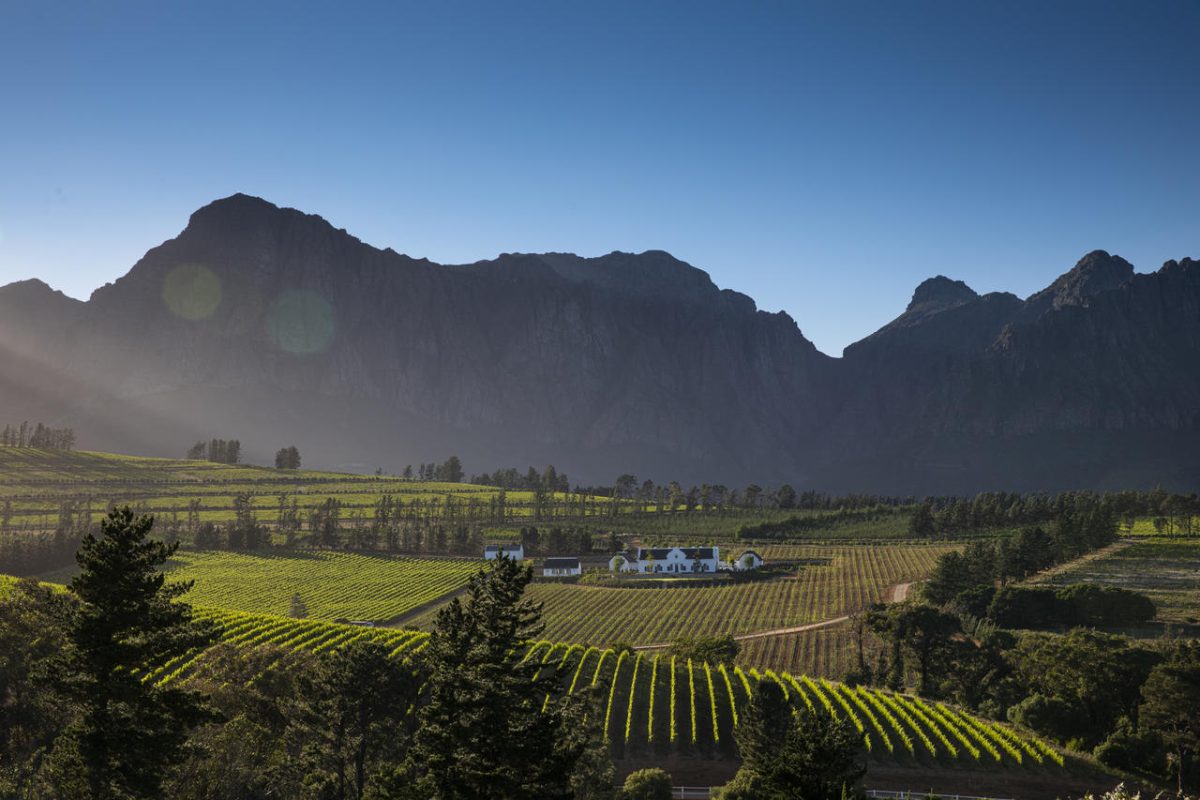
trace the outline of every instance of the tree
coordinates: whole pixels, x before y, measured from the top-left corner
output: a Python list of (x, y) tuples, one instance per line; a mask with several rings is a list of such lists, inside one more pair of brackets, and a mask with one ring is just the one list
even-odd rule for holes
[(935, 530), (934, 520), (931, 503), (927, 501), (917, 507), (910, 520), (909, 530), (912, 535), (923, 538), (932, 536)]
[(0, 753), (4, 754), (0, 772), (0, 797), (23, 797), (38, 764), (38, 755), (46, 750), (68, 722), (68, 712), (50, 687), (50, 678), (55, 660), (66, 644), (64, 622), (71, 614), (71, 596), (51, 589), (31, 579), (21, 579), (0, 602)]
[(616, 479), (614, 486), (614, 497), (622, 499), (629, 499), (633, 497), (634, 491), (637, 484), (637, 477), (631, 474), (623, 474)]
[(304, 784), (329, 800), (360, 800), (367, 789), (370, 777), (379, 770), (402, 760), (408, 737), (402, 734), (406, 717), (419, 692), (419, 679), (408, 665), (390, 660), (388, 648), (377, 642), (361, 639), (323, 655), (313, 675), (299, 693), (300, 708), (295, 725), (308, 742), (301, 756), (305, 771)]
[(1200, 755), (1200, 645), (1193, 644), (1181, 646), (1171, 658), (1153, 669), (1142, 687), (1143, 704), (1140, 709), (1140, 720), (1143, 726), (1159, 733), (1172, 754), (1171, 761), (1176, 773), (1177, 787), (1182, 796), (1185, 771), (1189, 761)]
[(536, 640), (542, 630), (540, 605), (522, 598), (533, 570), (503, 556), (470, 579), (465, 603), (457, 597), (438, 613), (434, 631), (425, 650), (428, 704), (420, 711), (419, 724), (408, 762), (430, 797), (447, 800), (485, 797), (504, 800), (532, 797), (571, 798), (577, 769), (586, 762), (594, 767), (594, 759), (585, 759), (599, 737), (597, 726), (601, 715), (588, 694), (578, 697), (554, 691), (562, 685), (557, 671), (545, 671), (538, 659), (521, 660), (526, 642)]
[(279, 469), (298, 470), (301, 465), (301, 458), (297, 447), (293, 446), (283, 448), (277, 451), (275, 458), (275, 467)]
[(794, 714), (779, 685), (774, 682), (761, 681), (734, 734), (743, 763), (736, 776), (717, 796), (729, 800), (827, 800), (854, 794), (865, 771), (861, 756), (863, 748), (861, 735), (845, 720), (838, 721), (827, 715), (803, 709)]
[(464, 476), (464, 471), (460, 459), (456, 456), (452, 456), (436, 469), (436, 479), (441, 482), (462, 483)]
[(189, 731), (207, 718), (198, 696), (186, 690), (142, 681), (140, 670), (148, 664), (163, 663), (214, 641), (214, 630), (193, 620), (190, 606), (177, 600), (191, 588), (191, 583), (167, 583), (160, 567), (178, 547), (148, 538), (154, 524), (151, 516), (137, 516), (127, 507), (113, 510), (101, 524), (100, 536), (88, 532), (76, 556), (81, 571), (68, 586), (80, 603), (68, 626), (68, 646), (63, 658), (64, 694), (79, 714), (56, 744), (50, 764), (62, 797), (95, 800), (162, 797), (162, 783), (168, 766), (177, 760)]
[(635, 771), (629, 774), (624, 783), (620, 796), (620, 800), (670, 800), (673, 795), (672, 779), (669, 773), (659, 768), (649, 768)]

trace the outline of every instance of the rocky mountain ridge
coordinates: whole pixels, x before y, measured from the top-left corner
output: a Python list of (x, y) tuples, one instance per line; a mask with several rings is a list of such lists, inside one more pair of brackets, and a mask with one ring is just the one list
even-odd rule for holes
[(296, 443), (310, 466), (391, 470), (456, 453), (473, 469), (553, 463), (578, 480), (603, 482), (622, 472), (695, 482), (784, 482), (821, 489), (913, 493), (1163, 484), (1182, 488), (1199, 474), (1200, 404), (1200, 267), (1188, 258), (1141, 276), (1124, 260), (1098, 250), (1027, 301), (1002, 292), (979, 296), (962, 282), (939, 276), (920, 284), (904, 314), (833, 359), (817, 351), (787, 314), (760, 312), (750, 297), (715, 286), (707, 274), (661, 251), (583, 258), (569, 254), (507, 254), (471, 265), (444, 266), (371, 247), (318, 217), (238, 194), (196, 211), (180, 235), (152, 249), (124, 276), (80, 304), (35, 281), (0, 287), (0, 405), (7, 415), (74, 423), (83, 446), (175, 456), (195, 438), (240, 437), (250, 458), (266, 462), (277, 447)]

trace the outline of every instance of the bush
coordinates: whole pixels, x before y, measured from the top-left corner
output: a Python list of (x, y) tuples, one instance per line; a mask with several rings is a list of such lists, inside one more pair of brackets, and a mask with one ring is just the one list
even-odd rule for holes
[(1154, 619), (1156, 608), (1152, 600), (1143, 594), (1118, 587), (1080, 583), (1064, 587), (1056, 593), (1061, 615), (1067, 624), (1091, 626), (1122, 625), (1134, 624)]
[(1085, 730), (1088, 724), (1084, 713), (1074, 705), (1058, 697), (1050, 697), (1036, 692), (1008, 710), (1009, 721), (1064, 742), (1077, 736)]
[(1113, 733), (1092, 752), (1099, 762), (1107, 766), (1128, 771), (1146, 772), (1158, 775), (1165, 774), (1167, 767), (1165, 749), (1160, 735), (1152, 731), (1137, 731), (1128, 718), (1122, 718)]
[(1055, 624), (1059, 621), (1058, 600), (1055, 590), (1048, 588), (1032, 588), (1008, 586), (999, 590), (989, 605), (987, 616), (1001, 626), (1011, 628), (1036, 628)]
[(622, 800), (671, 800), (672, 794), (672, 777), (662, 769), (651, 768), (636, 771), (630, 774), (625, 781), (621, 795)]

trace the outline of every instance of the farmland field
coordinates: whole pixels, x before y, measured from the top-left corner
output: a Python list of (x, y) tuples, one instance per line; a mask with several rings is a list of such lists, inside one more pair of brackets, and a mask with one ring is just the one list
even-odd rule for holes
[(1153, 536), (1139, 539), (1109, 548), (1094, 558), (1086, 558), (1066, 568), (1035, 579), (1031, 582), (1058, 585), (1080, 582), (1107, 584), (1138, 591), (1148, 595), (1158, 607), (1157, 619), (1161, 621), (1194, 623), (1200, 621), (1200, 538), (1173, 538)]
[[(238, 494), (249, 494), (257, 520), (269, 524), (277, 518), (281, 496), (297, 504), (302, 513), (320, 505), (328, 497), (339, 499), (346, 517), (359, 513), (371, 519), (376, 504), (385, 493), (403, 502), (410, 512), (436, 516), (442, 514), (448, 497), (459, 512), (473, 505), (482, 513), (502, 494), (499, 488), (462, 483), (419, 482), (393, 477), (296, 470), (280, 470), (249, 465), (228, 465), (196, 460), (150, 458), (93, 452), (36, 450), (27, 448), (0, 447), (0, 503), (4, 504), (9, 527), (53, 528), (64, 503), (74, 503), (95, 522), (102, 517), (108, 504), (129, 504), (139, 512), (156, 514), (163, 522), (185, 517), (196, 500), (199, 522), (221, 522), (233, 519), (233, 500)], [(610, 510), (611, 500), (574, 499), (559, 492), (547, 512), (593, 513)], [(519, 520), (533, 513), (533, 492), (506, 491), (502, 516)]]
[[(179, 551), (165, 567), (170, 580), (192, 580), (196, 583), (186, 598), (198, 606), (280, 615), (287, 614), (293, 593), (299, 594), (311, 618), (329, 620), (338, 618), (388, 620), (463, 586), (480, 567), (481, 561), (424, 559), (327, 551), (282, 551), (260, 554), (219, 551)], [(51, 582), (64, 582), (75, 572), (69, 569), (44, 576)]]
[[(788, 557), (816, 562), (787, 577), (723, 586), (664, 588), (619, 588), (565, 584), (532, 584), (527, 596), (545, 604), (546, 638), (601, 646), (620, 641), (638, 645), (665, 643), (682, 636), (743, 634), (811, 623), (847, 614), (882, 599), (889, 586), (920, 579), (928, 574), (937, 558), (956, 545), (862, 546), (788, 546)], [(413, 623), (421, 627), (432, 624), (432, 611)]]
[[(541, 640), (531, 644), (524, 657), (535, 660), (557, 674), (564, 691), (596, 690), (604, 705), (604, 730), (615, 757), (672, 754), (718, 757), (733, 755), (733, 733), (754, 685), (760, 681), (778, 681), (792, 704), (850, 721), (861, 734), (873, 762), (906, 766), (935, 765), (1058, 772), (1065, 766), (1063, 756), (1040, 740), (1011, 728), (966, 714), (949, 706), (883, 690), (851, 687), (817, 678), (783, 672), (714, 665), (650, 653), (623, 652)], [(224, 644), (244, 653), (258, 652), (256, 663), (292, 668), (285, 662), (295, 654), (323, 652), (363, 638), (384, 644), (395, 658), (405, 659), (423, 648), (428, 634), (406, 630), (368, 628), (235, 612), (199, 609), (197, 613), (220, 627)], [(206, 660), (212, 651), (200, 651), (147, 669), (143, 679), (164, 685), (204, 680)]]

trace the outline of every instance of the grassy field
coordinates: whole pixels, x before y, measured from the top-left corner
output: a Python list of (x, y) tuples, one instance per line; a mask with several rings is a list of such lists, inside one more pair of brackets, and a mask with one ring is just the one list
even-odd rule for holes
[[(813, 623), (851, 613), (881, 599), (890, 586), (920, 579), (929, 573), (937, 557), (956, 545), (848, 546), (794, 546), (787, 546), (788, 557), (816, 561), (787, 576), (760, 581), (719, 586), (663, 588), (617, 588), (569, 584), (534, 583), (527, 592), (530, 598), (545, 604), (546, 638), (590, 645), (608, 645), (619, 641), (639, 645), (666, 643), (682, 636), (744, 634)], [(420, 628), (432, 624), (433, 610), (412, 622)]]
[(1112, 547), (1092, 558), (1086, 558), (1068, 567), (1034, 579), (1031, 583), (1047, 583), (1055, 585), (1083, 582), (1113, 585), (1145, 593), (1153, 600), (1158, 608), (1157, 620), (1168, 622), (1200, 623), (1200, 538), (1172, 538), (1155, 536), (1143, 538)]
[[(299, 594), (310, 617), (316, 619), (389, 620), (463, 586), (483, 562), (461, 560), (412, 558), (324, 551), (284, 551), (266, 554), (256, 554), (220, 551), (180, 551), (166, 566), (170, 580), (191, 580), (196, 583), (186, 599), (199, 606), (286, 616), (293, 594)], [(72, 568), (44, 576), (50, 582), (64, 583), (75, 572)]]

